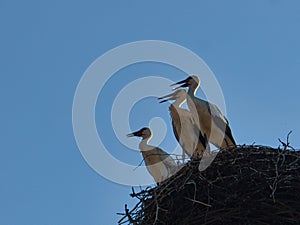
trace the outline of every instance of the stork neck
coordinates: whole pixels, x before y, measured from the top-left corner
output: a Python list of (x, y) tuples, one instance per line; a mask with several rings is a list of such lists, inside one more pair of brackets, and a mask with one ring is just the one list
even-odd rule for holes
[(184, 103), (185, 99), (177, 99), (173, 104), (173, 106), (178, 108)]
[(148, 145), (149, 140), (150, 142), (151, 137), (146, 137), (148, 138), (143, 138), (140, 143), (139, 146), (139, 148), (143, 154), (149, 150), (149, 149), (153, 149)]
[(141, 144), (143, 144), (147, 145), (151, 138), (152, 137), (145, 137), (147, 138), (143, 138), (141, 141)]
[(196, 92), (198, 88), (198, 84), (196, 84), (191, 86), (190, 86), (188, 90), (188, 94), (190, 97), (194, 97)]

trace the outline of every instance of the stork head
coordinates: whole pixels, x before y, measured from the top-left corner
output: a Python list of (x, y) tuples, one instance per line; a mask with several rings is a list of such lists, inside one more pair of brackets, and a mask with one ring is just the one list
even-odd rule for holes
[(148, 138), (152, 136), (152, 133), (150, 129), (146, 127), (143, 128), (135, 132), (128, 134), (127, 133), (127, 137), (135, 137), (133, 136), (142, 137), (144, 139)]
[(175, 90), (179, 88), (186, 87), (194, 87), (194, 88), (198, 87), (200, 83), (200, 79), (195, 75), (191, 75), (193, 76), (190, 76), (184, 80), (177, 82), (171, 85), (172, 86), (178, 85), (181, 84), (181, 85), (175, 88)]
[(171, 100), (174, 100), (182, 102), (186, 99), (186, 91), (183, 89), (179, 89), (174, 92), (168, 95), (160, 97), (160, 98), (157, 99), (162, 101), (158, 102), (161, 103)]

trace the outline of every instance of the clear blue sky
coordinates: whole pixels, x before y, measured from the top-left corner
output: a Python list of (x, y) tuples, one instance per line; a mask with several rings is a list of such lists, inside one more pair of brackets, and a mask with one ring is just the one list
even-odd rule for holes
[[(128, 42), (149, 39), (163, 40), (177, 43), (190, 49), (202, 57), (214, 72), (222, 88), (226, 102), (228, 118), (238, 144), (249, 144), (253, 143), (278, 146), (277, 137), (283, 138), (292, 129), (291, 143), (296, 148), (300, 148), (300, 108), (299, 99), (300, 67), (300, 31), (299, 27), (300, 15), (300, 1), (264, 0), (242, 1), (238, 0), (218, 1), (142, 1), (138, 0), (108, 1), (33, 1), (0, 0), (0, 7), (0, 86), (1, 115), (0, 200), (0, 225), (103, 225), (116, 224), (119, 218), (115, 213), (123, 211), (124, 203), (133, 203), (129, 196), (132, 187), (119, 185), (106, 180), (93, 171), (83, 159), (76, 145), (72, 129), (72, 102), (76, 87), (83, 73), (96, 58), (112, 48)], [(116, 140), (110, 124), (105, 124), (105, 117), (109, 118), (109, 108), (113, 97), (122, 86), (133, 79), (129, 74), (139, 75), (148, 72), (159, 73), (175, 80), (185, 78), (184, 74), (167, 67), (147, 64), (143, 66), (131, 67), (117, 74), (111, 79), (111, 96), (108, 89), (102, 93), (109, 97), (98, 101), (109, 107), (102, 109), (97, 106), (97, 121), (99, 134), (104, 135), (105, 143), (114, 155), (124, 161), (139, 164), (140, 154), (127, 149)], [(162, 114), (168, 120), (167, 104), (157, 106), (157, 111), (148, 109), (150, 117), (140, 117), (131, 124), (134, 130), (148, 123), (147, 119)], [(145, 99), (144, 105), (137, 105), (133, 112), (139, 114), (147, 104), (155, 105), (156, 99)], [(161, 145), (164, 150), (175, 141), (170, 135)]]

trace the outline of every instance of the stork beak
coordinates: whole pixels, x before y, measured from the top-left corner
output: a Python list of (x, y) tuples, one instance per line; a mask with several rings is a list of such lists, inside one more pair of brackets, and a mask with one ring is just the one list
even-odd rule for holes
[(171, 84), (170, 86), (174, 86), (176, 85), (183, 84), (175, 88), (172, 89), (175, 90), (176, 90), (183, 87), (187, 87), (187, 79)]
[(187, 79), (185, 79), (183, 80), (172, 84), (169, 86), (174, 86), (180, 84), (186, 83)]
[(188, 84), (186, 83), (183, 84), (175, 88), (172, 89), (175, 90), (176, 90), (180, 88), (187, 87), (188, 87)]
[(159, 101), (159, 103), (163, 103), (168, 101), (170, 99), (166, 99)]
[(163, 103), (169, 100), (175, 100), (174, 95), (174, 93), (173, 93), (166, 95), (158, 98), (158, 100), (164, 99), (161, 101), (159, 101), (159, 103)]
[(128, 137), (141, 136), (141, 132), (139, 131), (134, 132), (129, 134), (127, 134), (127, 138)]

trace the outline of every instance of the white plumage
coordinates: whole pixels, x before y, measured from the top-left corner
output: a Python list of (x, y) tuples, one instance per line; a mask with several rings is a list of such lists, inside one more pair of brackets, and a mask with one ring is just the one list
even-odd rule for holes
[(178, 171), (179, 167), (175, 161), (169, 154), (158, 147), (152, 146), (148, 144), (152, 137), (152, 133), (150, 129), (145, 127), (145, 128), (140, 129), (140, 130), (127, 135), (128, 137), (139, 136), (137, 137), (142, 137), (142, 139), (139, 145), (139, 148), (141, 152), (145, 162), (147, 169), (157, 183), (160, 184), (161, 182), (175, 174)]
[(195, 93), (200, 83), (200, 79), (196, 76), (191, 76), (186, 79), (178, 82), (172, 85), (183, 84), (179, 87), (188, 87), (188, 95), (187, 100), (188, 106), (190, 110), (195, 121), (199, 121), (199, 123), (196, 123), (201, 131), (205, 134), (210, 142), (219, 148), (226, 148), (230, 146), (235, 146), (236, 144), (227, 120), (219, 108), (215, 105), (199, 98), (195, 97)]
[(200, 131), (195, 121), (192, 116), (191, 112), (185, 109), (181, 108), (181, 106), (186, 100), (186, 90), (180, 89), (171, 94), (164, 96), (158, 99), (165, 99), (159, 102), (161, 103), (170, 100), (176, 100), (170, 105), (169, 109), (172, 120), (173, 131), (176, 138), (183, 150), (182, 158), (185, 159), (185, 153), (192, 158), (197, 158), (201, 157), (206, 148), (209, 148), (209, 146), (206, 138)]

